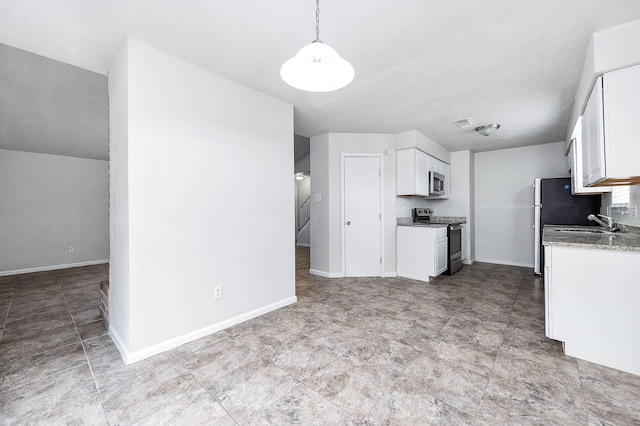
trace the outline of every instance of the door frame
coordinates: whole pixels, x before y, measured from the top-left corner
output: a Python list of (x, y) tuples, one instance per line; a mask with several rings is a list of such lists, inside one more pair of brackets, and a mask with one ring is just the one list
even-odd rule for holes
[(340, 217), (341, 223), (341, 238), (342, 262), (341, 273), (342, 277), (346, 277), (346, 247), (345, 228), (346, 224), (345, 211), (345, 158), (350, 157), (377, 157), (379, 161), (380, 171), (379, 189), (380, 193), (380, 255), (381, 259), (380, 268), (380, 277), (385, 277), (385, 269), (384, 267), (386, 259), (385, 253), (384, 222), (385, 218), (384, 209), (384, 157), (383, 153), (341, 153), (341, 160), (340, 164), (341, 168), (340, 196), (341, 202), (341, 213)]

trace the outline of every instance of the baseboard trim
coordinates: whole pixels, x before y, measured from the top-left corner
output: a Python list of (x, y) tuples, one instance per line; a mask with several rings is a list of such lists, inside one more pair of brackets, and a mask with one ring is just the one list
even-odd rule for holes
[(327, 278), (342, 278), (344, 277), (342, 273), (330, 273), (313, 269), (310, 269), (309, 272), (310, 274), (320, 276)]
[(397, 272), (385, 272), (383, 275), (383, 277), (388, 278), (394, 278), (398, 277), (398, 276)]
[(137, 351), (129, 351), (120, 338), (112, 324), (109, 329), (112, 338), (121, 355), (124, 362), (128, 365), (142, 360), (190, 342), (200, 338), (217, 332), (283, 307), (297, 302), (297, 296), (291, 297), (220, 322), (182, 335)]
[(511, 262), (502, 260), (482, 259), (477, 259), (476, 257), (475, 262), (488, 263), (503, 265), (521, 267), (529, 268), (533, 268), (533, 264), (528, 264), (515, 262)]
[(103, 259), (101, 260), (97, 260), (80, 262), (68, 264), (53, 265), (22, 269), (5, 271), (0, 271), (0, 276), (4, 276), (22, 274), (55, 270), (60, 269), (66, 269), (75, 267), (88, 266), (92, 265), (109, 263), (109, 259)]
[(297, 243), (297, 246), (301, 247), (305, 247), (310, 248), (310, 244), (304, 243)]

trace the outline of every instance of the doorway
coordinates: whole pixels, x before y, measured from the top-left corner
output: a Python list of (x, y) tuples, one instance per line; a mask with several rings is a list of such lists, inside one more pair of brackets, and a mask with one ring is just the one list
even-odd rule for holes
[(342, 196), (343, 276), (348, 277), (359, 277), (382, 276), (383, 255), (382, 210), (382, 154), (342, 154)]

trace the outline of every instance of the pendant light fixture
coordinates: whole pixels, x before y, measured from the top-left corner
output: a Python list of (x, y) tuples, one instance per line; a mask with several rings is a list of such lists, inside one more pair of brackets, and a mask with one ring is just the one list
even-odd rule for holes
[(288, 60), (282, 65), (280, 73), (283, 80), (292, 87), (309, 92), (326, 92), (343, 88), (353, 80), (355, 74), (354, 69), (349, 62), (340, 57), (336, 51), (319, 39), (319, 0), (316, 0), (316, 37), (314, 41), (300, 49), (296, 55)]

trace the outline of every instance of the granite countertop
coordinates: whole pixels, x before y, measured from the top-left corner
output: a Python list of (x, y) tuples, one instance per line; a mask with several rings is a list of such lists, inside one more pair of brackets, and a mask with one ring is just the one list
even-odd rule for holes
[(400, 226), (425, 227), (439, 228), (448, 226), (446, 224), (459, 223), (466, 223), (466, 217), (442, 216), (431, 216), (431, 222), (436, 222), (438, 223), (418, 222), (413, 222), (412, 217), (401, 217), (397, 218), (397, 225)]
[[(640, 252), (640, 229), (627, 226), (623, 227), (622, 232), (616, 233), (606, 233), (588, 232), (589, 227), (573, 226), (563, 226), (545, 225), (543, 231), (542, 244), (548, 246), (557, 246), (598, 249)], [(590, 229), (602, 229), (597, 226)], [(585, 229), (585, 232), (580, 232), (581, 229)]]

